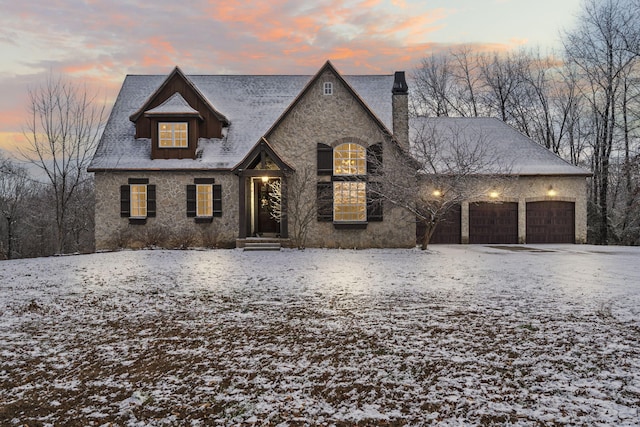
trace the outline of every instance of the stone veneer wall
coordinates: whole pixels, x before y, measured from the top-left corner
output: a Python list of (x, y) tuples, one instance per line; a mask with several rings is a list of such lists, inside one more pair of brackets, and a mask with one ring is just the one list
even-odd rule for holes
[[(526, 243), (526, 203), (541, 201), (567, 201), (575, 203), (575, 243), (586, 243), (587, 235), (587, 178), (576, 176), (524, 176), (501, 182), (498, 186), (502, 190), (497, 200), (490, 199), (488, 194), (484, 197), (480, 196), (472, 200), (462, 203), (461, 234), (462, 243), (469, 243), (469, 202), (477, 202), (481, 201), (498, 202), (518, 202), (518, 239), (521, 244)], [(556, 192), (556, 196), (548, 196), (547, 192), (552, 187)], [(490, 185), (485, 185), (484, 188), (490, 188)], [(422, 191), (429, 191), (428, 188)]]
[[(334, 146), (346, 138), (353, 138), (366, 145), (383, 142), (383, 162), (388, 163), (392, 150), (396, 150), (389, 136), (385, 135), (374, 121), (341, 83), (332, 72), (326, 71), (315, 83), (272, 133), (269, 137), (269, 142), (288, 164), (300, 173), (305, 170), (311, 170), (313, 179), (325, 181), (330, 177), (318, 177), (315, 172), (317, 167), (317, 142)], [(370, 222), (365, 230), (337, 230), (331, 222), (313, 222), (309, 230), (307, 246), (312, 247), (366, 248), (371, 247), (415, 247), (415, 220), (407, 218), (404, 210), (385, 204), (383, 222)], [(333, 95), (323, 95), (323, 86), (325, 82), (333, 82)], [(315, 181), (312, 186), (313, 190), (306, 196), (315, 199)], [(389, 87), (389, 98), (393, 96)]]
[[(99, 172), (95, 174), (95, 182), (97, 198), (95, 208), (95, 234), (97, 250), (114, 249), (121, 247), (167, 246), (171, 247), (190, 246), (235, 247), (238, 227), (238, 178), (230, 173), (222, 173), (158, 171), (141, 171), (139, 172)], [(149, 178), (149, 184), (156, 184), (156, 198), (157, 210), (156, 217), (146, 219), (146, 224), (129, 224), (129, 219), (120, 217), (120, 185), (128, 185), (128, 178)], [(215, 184), (222, 185), (222, 216), (213, 218), (212, 223), (196, 224), (194, 218), (186, 217), (186, 186), (192, 184), (194, 178), (215, 178)]]

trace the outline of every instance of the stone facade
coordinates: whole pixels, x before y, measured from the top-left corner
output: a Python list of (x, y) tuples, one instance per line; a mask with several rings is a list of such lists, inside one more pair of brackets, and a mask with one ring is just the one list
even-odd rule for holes
[[(95, 173), (95, 189), (97, 196), (95, 210), (95, 237), (97, 250), (115, 249), (121, 247), (138, 247), (153, 246), (176, 247), (198, 246), (219, 247), (235, 247), (238, 224), (238, 178), (231, 173), (184, 172), (168, 171), (159, 172), (143, 171), (113, 171)], [(147, 218), (145, 224), (130, 224), (129, 218), (120, 217), (120, 187), (127, 184), (129, 178), (149, 178), (149, 184), (156, 184), (156, 194), (157, 212), (155, 217)], [(196, 223), (194, 218), (186, 216), (186, 186), (194, 183), (194, 178), (214, 178), (216, 184), (222, 185), (222, 216), (213, 218), (212, 223)]]
[[(379, 143), (383, 143), (383, 162), (391, 161), (393, 157), (387, 154), (398, 149), (396, 145), (372, 117), (353, 96), (334, 73), (328, 70), (316, 79), (305, 95), (288, 113), (269, 136), (269, 142), (282, 158), (297, 171), (311, 168), (316, 171), (316, 157), (317, 143), (323, 143), (333, 147), (349, 139), (356, 141), (367, 147)], [(384, 220), (380, 222), (370, 222), (365, 229), (350, 230), (338, 229), (330, 222), (313, 222), (310, 227), (306, 246), (317, 247), (363, 248), (374, 247), (415, 247), (415, 220), (407, 218), (406, 212), (387, 203), (384, 207)], [(326, 82), (333, 83), (333, 95), (325, 95), (323, 89)], [(321, 181), (328, 181), (329, 177), (317, 177)], [(316, 198), (314, 193), (306, 196)]]

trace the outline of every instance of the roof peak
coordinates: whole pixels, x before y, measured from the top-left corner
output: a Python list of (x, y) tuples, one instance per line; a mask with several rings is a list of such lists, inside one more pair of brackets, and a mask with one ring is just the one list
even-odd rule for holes
[(188, 114), (199, 115), (199, 112), (190, 105), (179, 92), (176, 92), (168, 98), (163, 103), (156, 107), (152, 109), (145, 111), (145, 115), (152, 114)]

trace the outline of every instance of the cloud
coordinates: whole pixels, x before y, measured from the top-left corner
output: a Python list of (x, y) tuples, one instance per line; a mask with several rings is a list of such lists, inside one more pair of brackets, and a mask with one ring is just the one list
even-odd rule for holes
[(125, 73), (166, 74), (177, 64), (187, 73), (257, 74), (262, 73), (313, 74), (329, 58), (344, 73), (389, 73), (400, 69), (410, 70), (431, 50), (445, 49), (447, 45), (431, 42), (430, 37), (445, 25), (451, 12), (445, 9), (435, 9), (422, 2), (399, 0), (273, 0), (269, 1), (239, 0), (232, 2), (213, 0), (139, 2), (135, 0), (34, 0), (27, 2), (5, 2), (0, 20), (0, 46), (7, 62), (0, 69), (5, 78), (0, 78), (0, 132), (16, 132), (27, 104), (27, 87), (44, 79), (48, 72), (61, 73), (102, 90), (108, 100), (113, 101)]

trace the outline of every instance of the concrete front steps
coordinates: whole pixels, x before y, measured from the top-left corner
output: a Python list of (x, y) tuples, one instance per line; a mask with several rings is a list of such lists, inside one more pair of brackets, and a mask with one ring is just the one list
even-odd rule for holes
[(286, 245), (289, 241), (288, 239), (272, 238), (257, 238), (236, 239), (236, 247), (241, 248), (245, 251), (280, 251), (284, 243)]

